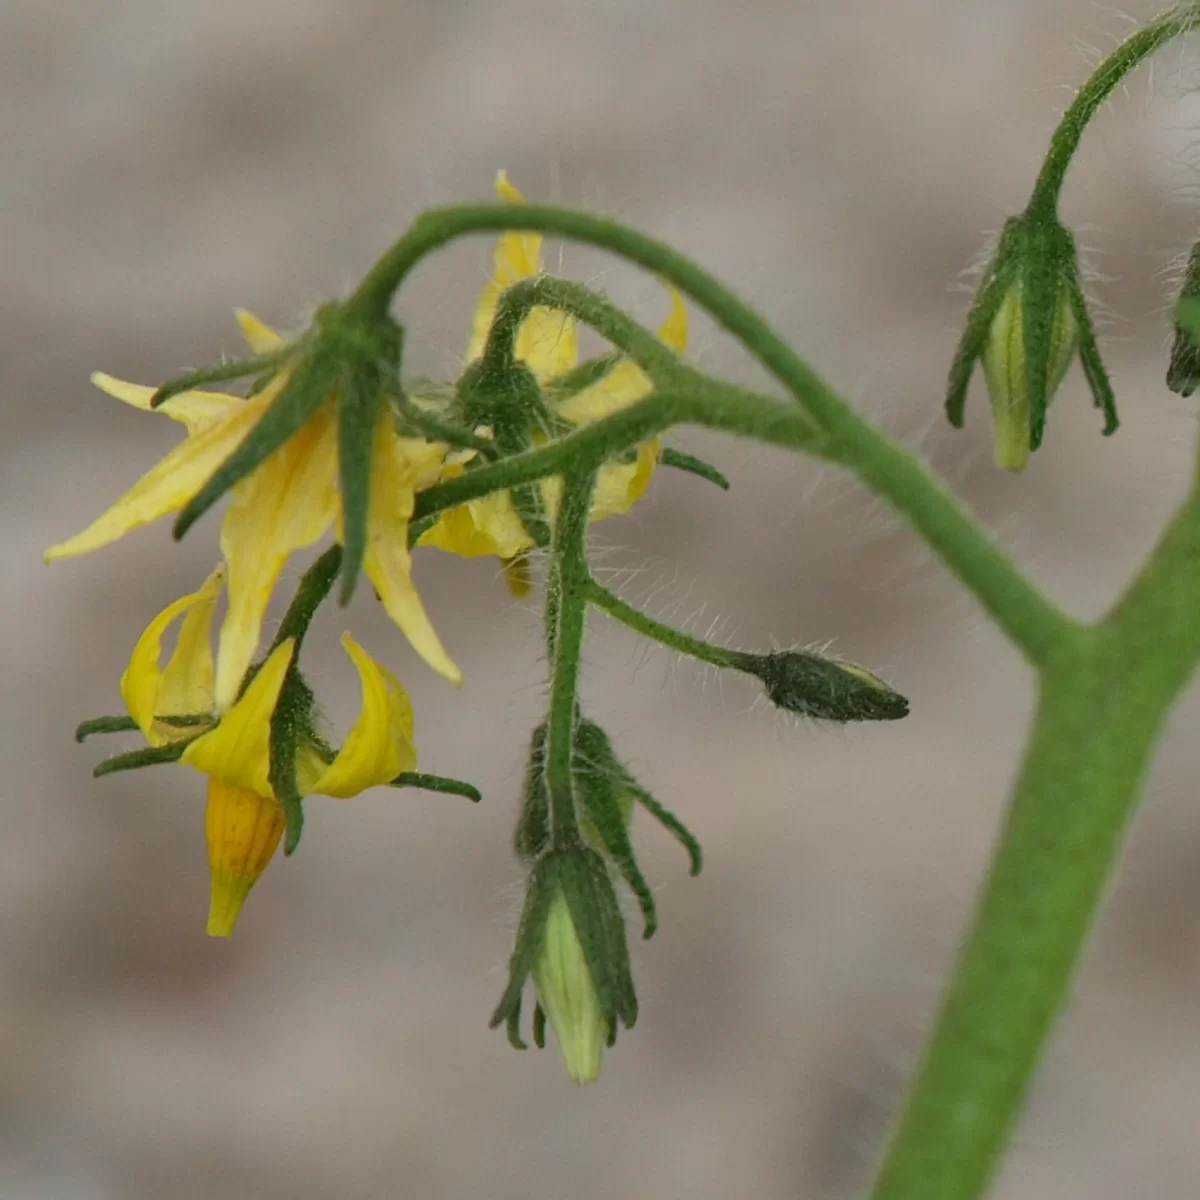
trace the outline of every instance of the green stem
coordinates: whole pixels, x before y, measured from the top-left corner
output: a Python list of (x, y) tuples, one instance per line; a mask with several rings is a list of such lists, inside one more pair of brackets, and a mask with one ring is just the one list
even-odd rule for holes
[(1170, 707), (1200, 661), (1200, 623), (1195, 616), (1195, 597), (1200, 594), (1200, 500), (1193, 491), (1139, 578), (1104, 624), (1079, 636), (1045, 674), (1031, 741), (985, 888), (930, 1043), (870, 1200), (975, 1200), (985, 1187), (1022, 1102), (1117, 857), (1147, 763)]
[(586, 553), (586, 532), (595, 480), (595, 464), (589, 463), (566, 475), (552, 539), (548, 609), (553, 628), (547, 630), (551, 669), (551, 689), (546, 741), (546, 781), (550, 802), (552, 848), (565, 851), (579, 839), (578, 817), (574, 795), (573, 762), (580, 665), (586, 622), (590, 576)]
[(419, 772), (410, 771), (402, 773), (389, 782), (388, 786), (400, 788), (410, 787), (428, 791), (461, 796), (477, 804), (482, 799), (480, 791), (471, 784), (457, 779)]
[(723, 648), (656, 621), (640, 610), (628, 604), (591, 578), (587, 590), (587, 599), (610, 616), (643, 636), (656, 641), (680, 654), (686, 655), (722, 669), (745, 670), (747, 656), (738, 651)]
[(1059, 197), (1065, 176), (1087, 126), (1109, 95), (1134, 68), (1168, 42), (1200, 26), (1200, 6), (1193, 1), (1174, 6), (1133, 34), (1103, 61), (1080, 90), (1064, 114), (1055, 132), (1029, 202), (1028, 211), (1052, 217), (1056, 214)]
[(293, 664), (297, 663), (303, 640), (319, 606), (325, 600), (338, 576), (342, 562), (342, 546), (334, 544), (315, 560), (302, 578), (295, 594), (281, 622), (268, 654), (290, 638), (296, 640), (292, 660)]

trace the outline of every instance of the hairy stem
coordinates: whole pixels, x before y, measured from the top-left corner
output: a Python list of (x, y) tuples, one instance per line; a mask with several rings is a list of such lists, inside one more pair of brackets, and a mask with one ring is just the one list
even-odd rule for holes
[(694, 637), (657, 621), (638, 609), (628, 604), (591, 578), (587, 591), (588, 600), (610, 616), (643, 636), (654, 640), (678, 653), (692, 657), (719, 668), (746, 670), (746, 655)]
[(870, 1200), (974, 1200), (982, 1193), (1015, 1120), (1113, 868), (1149, 757), (1170, 707), (1200, 661), (1200, 624), (1195, 617), (1195, 597), (1200, 594), (1200, 501), (1194, 492), (1167, 532), (1146, 569), (1104, 623), (1085, 634), (1045, 674), (1032, 737), (985, 888), (930, 1043)]
[(1054, 217), (1065, 176), (1085, 130), (1100, 107), (1131, 70), (1170, 41), (1200, 26), (1200, 5), (1192, 0), (1172, 7), (1133, 34), (1104, 60), (1079, 91), (1063, 116), (1051, 140), (1050, 146), (1031, 196), (1028, 211)]
[(550, 800), (551, 838), (554, 849), (566, 849), (580, 838), (572, 771), (581, 655), (587, 616), (589, 571), (586, 554), (586, 531), (595, 479), (595, 467), (590, 464), (566, 474), (561, 502), (553, 530), (547, 609), (552, 628), (547, 629), (551, 669), (550, 698), (546, 746), (546, 782)]

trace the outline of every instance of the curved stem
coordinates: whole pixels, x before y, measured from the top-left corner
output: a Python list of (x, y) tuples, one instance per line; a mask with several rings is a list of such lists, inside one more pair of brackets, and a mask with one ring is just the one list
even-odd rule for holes
[(640, 610), (626, 603), (595, 580), (590, 579), (587, 591), (588, 600), (616, 620), (643, 636), (658, 642), (680, 654), (686, 655), (722, 669), (746, 670), (746, 656), (741, 652), (721, 647), (697, 638), (655, 620)]
[(1200, 5), (1191, 0), (1176, 5), (1133, 34), (1103, 61), (1080, 90), (1064, 114), (1055, 132), (1029, 202), (1028, 211), (1054, 216), (1065, 175), (1087, 126), (1102, 104), (1132, 69), (1171, 40), (1200, 26)]
[(1011, 1127), (1064, 996), (1119, 850), (1147, 762), (1170, 707), (1200, 661), (1200, 623), (1195, 618), (1195, 597), (1200, 594), (1200, 498), (1193, 491), (1140, 576), (1104, 624), (1086, 633), (1046, 672), (1031, 741), (985, 888), (926, 1054), (870, 1200), (975, 1200), (984, 1188)]

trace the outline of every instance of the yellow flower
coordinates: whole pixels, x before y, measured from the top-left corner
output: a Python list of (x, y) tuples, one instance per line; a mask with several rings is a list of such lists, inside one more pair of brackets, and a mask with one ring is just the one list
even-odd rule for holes
[[(234, 703), (215, 716), (213, 687), (214, 667), (209, 638), (213, 610), (223, 581), (224, 569), (218, 567), (201, 588), (164, 609), (140, 636), (120, 685), (129, 713), (153, 747), (190, 739), (179, 760), (201, 771), (209, 780), (206, 825), (211, 876), (211, 904), (207, 930), (213, 936), (230, 936), (247, 894), (273, 857), (286, 823), (270, 781), (270, 726), (296, 647), (290, 638), (275, 648)], [(336, 755), (315, 740), (302, 740), (294, 766), (300, 793), (347, 798), (375, 785), (388, 783), (415, 766), (412, 707), (401, 683), (346, 634), (341, 641), (360, 676), (363, 700), (358, 720)], [(182, 617), (175, 649), (166, 666), (160, 668), (162, 640), (171, 626)]]
[[(497, 555), (506, 560), (515, 559), (533, 546), (507, 492), (498, 492), (449, 510), (420, 538), (420, 545), (433, 545), (463, 556)], [(541, 384), (552, 384), (578, 364), (577, 329), (574, 319), (553, 309), (533, 308), (521, 326), (515, 344), (515, 358), (526, 365)], [(501, 237), (494, 255), (494, 275), (477, 302), (466, 359), (468, 363), (481, 356), (503, 292), (515, 283), (542, 273), (541, 236), (533, 233), (508, 233)], [(631, 405), (650, 393), (653, 384), (637, 364), (624, 359), (596, 382), (552, 406), (556, 415), (575, 425), (587, 424)], [(600, 471), (591, 508), (592, 521), (627, 511), (645, 493), (658, 457), (659, 443), (656, 437), (640, 446), (633, 461), (609, 463)], [(685, 350), (687, 339), (687, 314), (681, 297), (672, 289), (672, 311), (659, 329), (660, 340), (677, 351)], [(519, 205), (525, 198), (500, 171), (495, 188), (501, 199)], [(548, 479), (541, 486), (548, 513), (553, 517), (561, 490), (561, 479)], [(460, 476), (469, 455), (448, 458), (442, 478)]]
[[(229, 606), (221, 630), (215, 673), (215, 694), (218, 710), (233, 703), (259, 641), (264, 614), (276, 582), (290, 554), (319, 540), (333, 526), (340, 532), (341, 506), (337, 487), (338, 455), (336, 399), (332, 394), (291, 438), (230, 490), (230, 503), (222, 522), (221, 547), (228, 571)], [(288, 382), (286, 368), (248, 399), (224, 393), (193, 391), (178, 394), (161, 405), (161, 411), (184, 425), (189, 436), (86, 529), (45, 552), (46, 561), (89, 552), (184, 507), (251, 431)], [(440, 478), (444, 446), (397, 435), (387, 404), (381, 406), (373, 444), (365, 569), (387, 612), (430, 666), (457, 683), (462, 675), (442, 646), (412, 582), (408, 530), (415, 492)], [(155, 389), (124, 382), (98, 372), (91, 379), (102, 391), (146, 411)], [(253, 352), (264, 354), (282, 345), (280, 336), (248, 313), (239, 311), (236, 317)]]

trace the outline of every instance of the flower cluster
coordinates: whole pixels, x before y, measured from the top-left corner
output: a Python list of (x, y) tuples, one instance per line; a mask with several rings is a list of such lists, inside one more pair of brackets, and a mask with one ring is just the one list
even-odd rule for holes
[[(620, 1024), (633, 1025), (637, 1010), (617, 889), (623, 881), (639, 900), (647, 938), (658, 925), (653, 895), (639, 867), (630, 835), (633, 809), (642, 806), (683, 842), (698, 873), (701, 853), (694, 836), (622, 766), (605, 732), (581, 713), (575, 692), (586, 613), (593, 604), (667, 645), (759, 679), (777, 707), (837, 721), (894, 719), (908, 711), (903, 698), (859, 666), (795, 650), (758, 655), (713, 648), (639, 617), (594, 581), (585, 555), (588, 525), (626, 511), (644, 494), (660, 461), (729, 486), (713, 467), (660, 445), (661, 426), (592, 447), (568, 468), (528, 469), (557, 448), (579, 445), (589, 425), (609, 428), (657, 392), (654, 367), (617, 348), (581, 363), (578, 347), (579, 318), (595, 295), (573, 284), (581, 304), (520, 306), (511, 298), (542, 273), (542, 236), (519, 226), (523, 197), (500, 172), (496, 187), (513, 220), (496, 245), (493, 275), (476, 305), (463, 371), (451, 386), (409, 382), (403, 372), (404, 331), (383, 307), (348, 301), (325, 304), (302, 333), (286, 339), (246, 312), (236, 314), (250, 357), (186, 375), (156, 389), (96, 374), (95, 385), (120, 401), (182, 423), (187, 437), (82, 532), (46, 550), (47, 561), (87, 553), (172, 513), (177, 538), (224, 496), (219, 565), (199, 588), (161, 610), (137, 641), (119, 687), (126, 712), (83, 722), (76, 736), (136, 730), (145, 745), (100, 763), (96, 775), (162, 763), (189, 765), (208, 779), (206, 828), (211, 881), (208, 933), (229, 937), (248, 894), (282, 843), (289, 855), (299, 844), (307, 796), (351, 797), (372, 786), (411, 786), (480, 798), (471, 784), (416, 771), (413, 708), (401, 682), (347, 633), (342, 643), (361, 681), (361, 713), (339, 748), (334, 746), (300, 664), (313, 615), (338, 584), (345, 605), (364, 571), (386, 613), (429, 667), (457, 684), (462, 678), (414, 583), (414, 548), (431, 547), (463, 557), (496, 556), (518, 595), (532, 588), (531, 555), (546, 554), (550, 561), (545, 597), (552, 691), (549, 716), (535, 733), (516, 845), (530, 879), (508, 987), (494, 1018), (518, 1046), (522, 990), (531, 976), (537, 992), (533, 1034), (540, 1045), (548, 1018), (572, 1080), (593, 1080)], [(333, 542), (305, 573), (273, 640), (264, 646), (263, 621), (288, 559), (333, 532)], [(687, 313), (674, 290), (650, 358), (676, 364), (687, 342)], [(231, 380), (248, 380), (240, 393), (209, 388)], [(213, 645), (213, 624), (223, 595), (226, 607)], [(163, 666), (165, 638), (175, 642)]]

